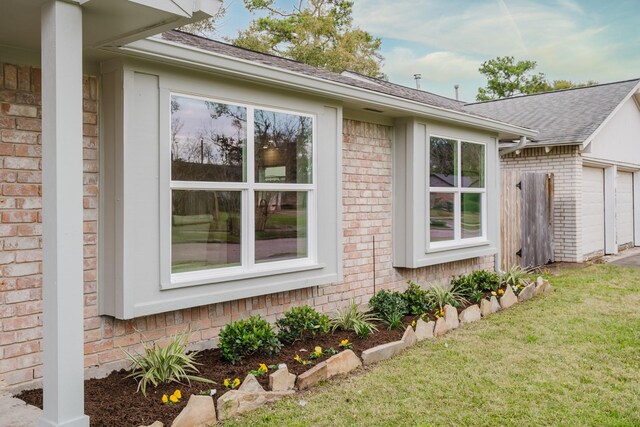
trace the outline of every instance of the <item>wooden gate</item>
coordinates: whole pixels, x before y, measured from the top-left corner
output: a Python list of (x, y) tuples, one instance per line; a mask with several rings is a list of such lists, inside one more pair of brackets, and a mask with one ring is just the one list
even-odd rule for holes
[(554, 193), (553, 174), (523, 172), (510, 170), (502, 171), (501, 218), (501, 239), (502, 243), (501, 268), (505, 270), (512, 266), (517, 265), (528, 267), (543, 265), (554, 261), (553, 226), (553, 199)]

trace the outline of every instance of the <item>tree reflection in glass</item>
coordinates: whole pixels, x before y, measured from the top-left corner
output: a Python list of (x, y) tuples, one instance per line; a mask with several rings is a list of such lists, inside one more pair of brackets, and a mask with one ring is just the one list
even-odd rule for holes
[(453, 240), (455, 237), (454, 197), (453, 193), (432, 193), (430, 195), (430, 212), (429, 216), (430, 222), (430, 241), (433, 242)]
[(277, 260), (303, 258), (308, 257), (307, 232), (307, 192), (281, 191), (257, 191), (255, 195), (256, 216), (255, 221), (255, 258), (257, 263)]
[(247, 112), (245, 107), (213, 102), (194, 98), (173, 95), (171, 99), (171, 144), (172, 180), (177, 181), (240, 182), (246, 181), (246, 132)]
[(461, 165), (462, 181), (461, 186), (468, 188), (484, 188), (484, 164), (485, 162), (484, 145), (480, 144), (466, 142), (462, 142), (461, 149)]
[(173, 190), (172, 198), (172, 273), (218, 268), (240, 265), (241, 259), (241, 191), (209, 191)]
[(430, 157), (429, 161), (430, 167), (430, 187), (455, 187), (458, 185), (457, 178), (457, 141), (436, 137), (430, 137)]
[(309, 117), (286, 113), (261, 110), (256, 110), (254, 115), (255, 137), (255, 180), (259, 183), (291, 183), (306, 184), (312, 182), (312, 138), (313, 132), (312, 119)]

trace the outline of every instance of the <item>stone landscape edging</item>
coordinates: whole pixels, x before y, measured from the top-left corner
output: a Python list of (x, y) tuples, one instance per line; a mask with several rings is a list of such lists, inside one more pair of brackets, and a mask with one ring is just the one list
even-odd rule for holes
[[(553, 289), (548, 280), (538, 277), (537, 281), (529, 284), (517, 297), (509, 285), (499, 302), (494, 295), (490, 300), (483, 299), (480, 304), (474, 304), (464, 309), (459, 315), (454, 307), (448, 305), (444, 307), (445, 316), (429, 322), (418, 319), (414, 328), (408, 324), (401, 340), (382, 344), (363, 351), (360, 359), (352, 350), (348, 349), (336, 354), (296, 377), (288, 371), (286, 364), (279, 365), (279, 369), (270, 375), (269, 387), (273, 388), (274, 381), (272, 377), (280, 370), (287, 370), (288, 375), (286, 383), (291, 384), (295, 383), (300, 391), (310, 388), (319, 382), (327, 380), (337, 375), (347, 374), (363, 366), (367, 366), (393, 357), (419, 342), (440, 336), (467, 323), (471, 323), (496, 312), (500, 309), (506, 309), (516, 304), (529, 300), (534, 296), (550, 293)], [(187, 405), (174, 420), (171, 427), (191, 426), (196, 427), (205, 427), (212, 424), (202, 424), (199, 420), (223, 420), (254, 410), (297, 392), (293, 389), (265, 391), (252, 374), (248, 374), (238, 390), (230, 390), (217, 400), (217, 413), (213, 403), (213, 397), (191, 395)], [(183, 423), (187, 416), (196, 414), (191, 425)], [(153, 426), (163, 426), (158, 420)], [(528, 292), (521, 299), (520, 296), (524, 291)], [(507, 300), (503, 303), (505, 296)]]

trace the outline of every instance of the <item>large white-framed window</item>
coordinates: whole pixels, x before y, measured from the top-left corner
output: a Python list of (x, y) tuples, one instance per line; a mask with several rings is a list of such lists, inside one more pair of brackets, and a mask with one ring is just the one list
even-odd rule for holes
[(205, 283), (286, 272), (316, 264), (316, 116), (306, 113), (214, 99), (173, 92), (171, 96), (171, 181), (171, 247), (170, 251), (171, 285)]
[(428, 158), (428, 207), (427, 248), (429, 252), (486, 243), (487, 239), (487, 212), (486, 145), (482, 143), (435, 135), (429, 137)]

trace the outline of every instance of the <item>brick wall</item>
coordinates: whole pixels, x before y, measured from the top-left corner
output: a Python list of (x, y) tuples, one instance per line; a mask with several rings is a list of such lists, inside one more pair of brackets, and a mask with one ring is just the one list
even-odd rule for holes
[(518, 170), (525, 172), (553, 173), (555, 190), (554, 197), (554, 225), (555, 261), (582, 262), (582, 237), (581, 233), (582, 211), (582, 160), (578, 146), (561, 146), (552, 148), (550, 152), (546, 154), (544, 148), (526, 148), (519, 154), (511, 153), (501, 158), (501, 166), (503, 170)]
[[(393, 269), (391, 257), (391, 220), (392, 204), (390, 127), (348, 120), (344, 120), (343, 169), (344, 280), (340, 283), (176, 311), (124, 321), (98, 316), (96, 284), (97, 259), (96, 254), (98, 203), (97, 83), (95, 78), (84, 78), (84, 115), (85, 301), (85, 364), (87, 376), (100, 376), (127, 365), (121, 349), (140, 350), (141, 338), (165, 341), (168, 336), (190, 329), (192, 347), (201, 348), (216, 345), (218, 332), (228, 322), (253, 314), (260, 314), (272, 321), (291, 306), (308, 304), (327, 314), (354, 298), (359, 303), (366, 303), (373, 294), (372, 236), (376, 235), (376, 283), (377, 287), (403, 289), (408, 278), (424, 284), (435, 281), (447, 281), (452, 275), (466, 273), (478, 268), (493, 269), (493, 257), (485, 257), (417, 269)], [(39, 69), (0, 63), (0, 182), (2, 193), (0, 200), (0, 280), (0, 385), (11, 391), (38, 386), (41, 378), (41, 269), (40, 80)]]

